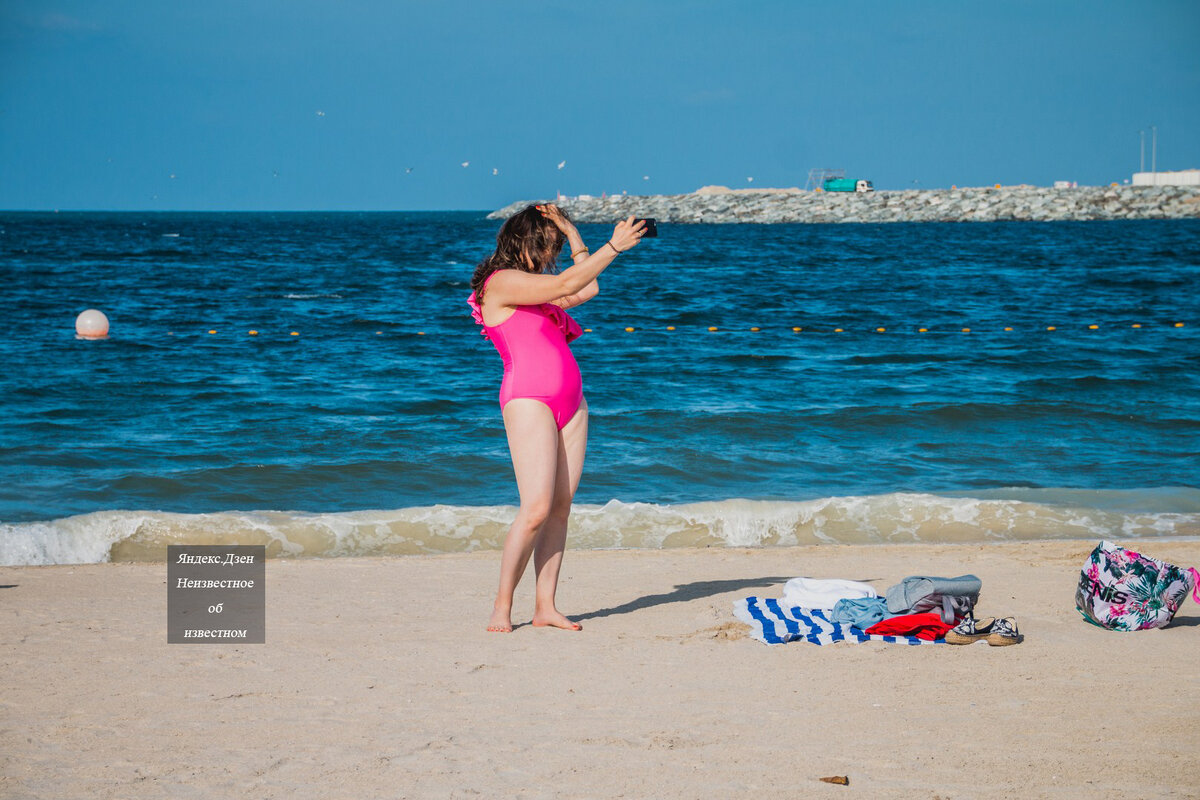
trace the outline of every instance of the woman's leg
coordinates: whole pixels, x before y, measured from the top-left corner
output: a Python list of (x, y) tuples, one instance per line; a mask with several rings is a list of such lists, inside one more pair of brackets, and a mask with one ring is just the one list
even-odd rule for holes
[(503, 416), (520, 499), (520, 508), (507, 535), (502, 554), (500, 582), (488, 630), (505, 632), (512, 631), (511, 612), (514, 592), (527, 565), (536, 540), (553, 502), (558, 459), (559, 433), (552, 413), (544, 403), (530, 399), (513, 399), (504, 405)]
[(583, 401), (576, 413), (559, 434), (556, 481), (553, 499), (548, 516), (536, 541), (534, 552), (536, 579), (536, 605), (532, 625), (537, 626), (551, 626), (580, 631), (581, 626), (570, 621), (556, 609), (555, 597), (562, 558), (565, 549), (568, 521), (574, 495), (579, 483), (586, 451), (588, 424), (587, 401)]

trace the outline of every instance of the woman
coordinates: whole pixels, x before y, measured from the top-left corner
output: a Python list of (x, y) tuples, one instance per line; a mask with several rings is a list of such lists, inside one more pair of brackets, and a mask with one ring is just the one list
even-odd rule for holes
[[(478, 266), (473, 276), (470, 302), (474, 317), (505, 361), (500, 402), (520, 499), (519, 511), (507, 535), (502, 554), (500, 583), (488, 631), (510, 632), (513, 595), (532, 553), (536, 576), (534, 624), (578, 631), (581, 627), (556, 610), (555, 597), (572, 500), (580, 478), (587, 442), (587, 411), (578, 367), (567, 344), (583, 332), (565, 311), (598, 295), (598, 275), (621, 253), (637, 245), (645, 225), (631, 217), (618, 223), (610, 240), (591, 254), (566, 214), (552, 204), (526, 207), (506, 221), (498, 234), (496, 251)], [(565, 242), (570, 244), (571, 267), (556, 273), (557, 259)]]

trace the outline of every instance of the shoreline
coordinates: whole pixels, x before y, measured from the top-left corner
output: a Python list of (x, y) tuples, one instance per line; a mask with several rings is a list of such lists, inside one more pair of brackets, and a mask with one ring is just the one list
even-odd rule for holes
[[(675, 504), (609, 502), (573, 505), (568, 531), (573, 548), (587, 550), (770, 547), (813, 545), (961, 544), (1105, 538), (1120, 534), (1137, 541), (1160, 541), (1167, 537), (1200, 540), (1200, 491), (1181, 486), (1150, 490), (997, 490), (945, 495), (905, 492), (876, 495), (838, 495), (802, 501), (732, 499)], [(162, 561), (170, 544), (250, 544), (266, 546), (269, 558), (387, 556), (499, 551), (517, 509), (512, 505), (466, 506), (440, 505), (338, 512), (235, 511), (196, 513), (147, 511), (102, 511), (54, 520), (0, 525), (0, 566)]]
[[(1200, 679), (1194, 656), (1200, 608), (1189, 600), (1166, 630), (1120, 634), (1093, 628), (1073, 608), (1074, 583), (1095, 539), (1012, 543), (835, 545), (657, 550), (568, 550), (560, 587), (560, 608), (585, 626), (581, 633), (533, 629), (530, 575), (518, 591), (513, 635), (484, 632), (498, 568), (497, 553), (267, 561), (267, 636), (265, 645), (166, 645), (164, 563), (125, 563), (0, 568), (0, 629), (11, 690), (1, 700), (12, 737), (0, 761), (0, 795), (15, 797), (325, 797), (333, 785), (348, 796), (760, 797), (784, 781), (805, 797), (1186, 797), (1200, 778), (1194, 744), (1179, 732), (1200, 728), (1200, 707), (1187, 701)], [(983, 579), (978, 616), (1015, 616), (1026, 639), (1020, 646), (761, 645), (732, 616), (732, 601), (750, 595), (780, 597), (784, 580), (800, 575), (866, 580), (880, 590), (910, 574), (958, 575), (968, 571)], [(1200, 564), (1200, 542), (1121, 540), (1185, 567)], [(819, 782), (830, 775), (849, 775), (848, 789)]]
[[(556, 200), (542, 199), (536, 202), (557, 202), (578, 223), (607, 223), (629, 216), (650, 217), (669, 224), (791, 223), (993, 222), (1004, 221), (1084, 221), (1130, 219), (1200, 219), (1200, 186), (1127, 186), (1056, 188), (1023, 186), (855, 192), (814, 192), (795, 189), (728, 189), (724, 187), (706, 187), (685, 195), (630, 195), (561, 197)], [(489, 214), (487, 219), (505, 219), (531, 201), (518, 201)]]

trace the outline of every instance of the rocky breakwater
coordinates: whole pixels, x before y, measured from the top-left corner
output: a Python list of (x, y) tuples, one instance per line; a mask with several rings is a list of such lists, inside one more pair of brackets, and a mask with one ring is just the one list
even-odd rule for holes
[[(853, 193), (801, 191), (797, 189), (731, 190), (724, 187), (706, 187), (690, 194), (637, 196), (631, 195), (563, 197), (557, 201), (577, 222), (608, 223), (626, 216), (653, 217), (663, 223), (851, 223), (1091, 220), (1200, 218), (1200, 187), (1183, 186), (1050, 188), (1026, 186), (992, 188), (970, 188)], [(491, 213), (488, 218), (504, 219), (530, 202), (523, 200)]]

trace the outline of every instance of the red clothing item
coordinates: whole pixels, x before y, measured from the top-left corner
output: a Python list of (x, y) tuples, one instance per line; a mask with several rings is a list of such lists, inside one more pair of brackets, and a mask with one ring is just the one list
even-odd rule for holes
[(942, 621), (940, 614), (933, 612), (922, 613), (890, 617), (867, 628), (865, 632), (869, 634), (914, 636), (924, 640), (934, 640), (944, 638), (945, 634), (951, 630), (953, 626)]

